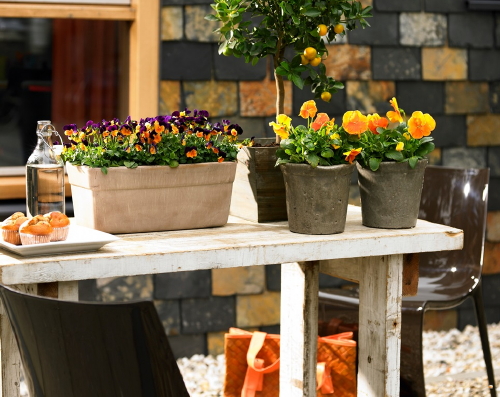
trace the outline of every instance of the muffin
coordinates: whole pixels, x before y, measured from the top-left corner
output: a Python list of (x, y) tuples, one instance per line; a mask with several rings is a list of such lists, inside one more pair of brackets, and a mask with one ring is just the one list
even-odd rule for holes
[(3, 240), (11, 244), (20, 245), (21, 241), (19, 233), (19, 229), (22, 223), (29, 219), (21, 212), (16, 212), (8, 218), (3, 221), (1, 225), (2, 232), (2, 236)]
[(49, 219), (41, 215), (38, 215), (33, 218), (24, 222), (19, 229), (20, 238), (23, 245), (28, 245), (44, 243), (49, 243), (50, 241), (53, 230), (53, 227), (49, 223)]
[(54, 211), (44, 215), (44, 217), (48, 218), (49, 222), (53, 229), (53, 233), (52, 233), (50, 241), (63, 241), (67, 238), (69, 231), (70, 220), (66, 215), (58, 211)]

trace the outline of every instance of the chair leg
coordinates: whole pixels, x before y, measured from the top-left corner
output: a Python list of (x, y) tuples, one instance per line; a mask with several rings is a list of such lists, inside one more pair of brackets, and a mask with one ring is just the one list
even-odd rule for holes
[(474, 302), (476, 317), (481, 340), (482, 347), (486, 368), (491, 397), (497, 397), (495, 380), (489, 341), (487, 327), (487, 323), (485, 315), (482, 291), (482, 281), (480, 281), (472, 294)]
[(424, 310), (417, 311), (415, 307), (404, 306), (402, 314), (401, 356), (401, 397), (426, 397), (422, 352), (423, 353), (422, 339), (423, 319)]

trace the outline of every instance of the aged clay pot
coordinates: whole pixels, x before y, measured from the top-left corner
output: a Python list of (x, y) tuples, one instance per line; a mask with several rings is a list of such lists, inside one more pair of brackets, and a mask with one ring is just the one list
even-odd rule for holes
[(415, 227), (417, 221), (425, 171), (428, 161), (424, 159), (419, 161), (413, 170), (407, 162), (402, 163), (390, 162), (382, 162), (378, 170), (374, 171), (357, 164), (359, 186), (361, 199), (362, 221), (363, 225), (376, 228), (398, 229)]
[[(279, 168), (275, 166), (277, 160), (276, 153), (279, 146), (268, 147), (263, 146), (259, 147), (243, 147), (239, 152), (237, 158), (237, 169), (233, 189), (230, 210), (230, 214), (254, 222), (265, 222), (282, 221), (287, 219), (285, 186), (282, 173)], [(256, 138), (256, 142), (265, 145), (275, 141), (275, 138)]]
[(354, 168), (354, 164), (312, 167), (307, 164), (299, 164), (287, 163), (280, 166), (284, 176), (289, 227), (292, 232), (307, 234), (334, 234), (343, 232), (345, 227), (351, 177)]

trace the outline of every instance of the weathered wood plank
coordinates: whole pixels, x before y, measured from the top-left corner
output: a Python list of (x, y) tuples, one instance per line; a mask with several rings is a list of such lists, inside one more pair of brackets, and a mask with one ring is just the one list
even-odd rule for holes
[(74, 4), (52, 4), (30, 3), (8, 3), (2, 2), (0, 5), (0, 17), (21, 18), (61, 18), (92, 19), (117, 20), (132, 21), (135, 17), (135, 9), (129, 6), (107, 6), (91, 4), (92, 5)]
[(354, 282), (359, 282), (360, 265), (362, 264), (364, 258), (345, 258), (343, 259), (328, 260), (320, 261), (320, 272), (323, 273), (346, 280)]
[(345, 233), (333, 235), (305, 235), (289, 232), (286, 222), (258, 224), (232, 220), (224, 227), (207, 229), (122, 235), (120, 240), (107, 245), (97, 252), (41, 257), (23, 258), (0, 250), (0, 282), (7, 284), (24, 284), (55, 281), (64, 281), (157, 273), (280, 263), (347, 258), (418, 252), (461, 249), (463, 242), (463, 232), (455, 228), (419, 221), (415, 229), (395, 230), (372, 229), (362, 226), (359, 210), (350, 208)]
[(311, 262), (282, 264), (281, 269), (281, 330), (291, 330), (291, 332), (282, 332), (280, 354), (280, 397), (311, 397), (316, 396), (316, 373), (318, 306), (319, 263), (316, 261)]
[(358, 378), (358, 396), (365, 396), (376, 397), (380, 396), (395, 397), (399, 396), (399, 375), (400, 363), (402, 280), (403, 255), (390, 255), (392, 256), (367, 257), (363, 266), (363, 270), (360, 274), (360, 298), (359, 327), (363, 331), (359, 333)]

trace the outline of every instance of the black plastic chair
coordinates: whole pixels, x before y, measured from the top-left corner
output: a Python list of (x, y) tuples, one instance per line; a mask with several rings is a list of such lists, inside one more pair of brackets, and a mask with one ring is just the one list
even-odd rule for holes
[(87, 397), (91, 396), (122, 397), (189, 397), (188, 393), (153, 302), (147, 301), (108, 304), (100, 303), (63, 301), (21, 293), (0, 285), (0, 295), (14, 331), (21, 355), (27, 385), (31, 397)]
[[(425, 386), (422, 355), (422, 336), (424, 312), (428, 310), (441, 310), (454, 308), (462, 303), (469, 297), (473, 299), (491, 393), (491, 396), (496, 397), (495, 382), (482, 295), (481, 277), (487, 210), (487, 196), (489, 176), (489, 169), (461, 169), (433, 166), (426, 168), (419, 217), (432, 222), (451, 226), (464, 230), (464, 249), (459, 251), (451, 251), (420, 254), (419, 267), (419, 282), (417, 296), (403, 297), (401, 351), (401, 396), (425, 396)], [(343, 317), (348, 321), (357, 323), (357, 312), (351, 311), (358, 308), (359, 301), (355, 292), (338, 291), (320, 292), (319, 320), (327, 322), (334, 317)]]

